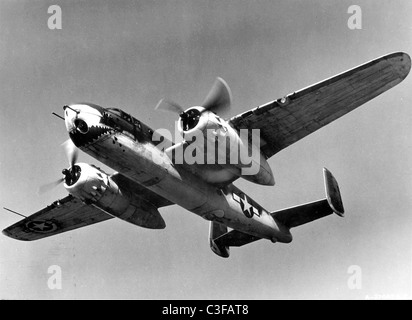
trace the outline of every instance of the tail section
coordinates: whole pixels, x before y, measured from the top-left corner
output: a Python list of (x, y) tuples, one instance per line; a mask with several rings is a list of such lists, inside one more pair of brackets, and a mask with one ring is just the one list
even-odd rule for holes
[[(269, 220), (274, 224), (272, 237), (268, 237), (267, 233), (259, 233), (260, 229), (256, 228), (253, 235), (237, 230), (228, 231), (228, 226), (215, 221), (210, 221), (209, 241), (211, 249), (214, 253), (224, 258), (228, 258), (230, 253), (230, 247), (239, 247), (264, 238), (276, 242), (282, 242), (287, 243), (293, 240), (289, 229), (293, 228), (335, 213), (343, 218), (344, 210), (338, 183), (330, 171), (325, 168), (323, 170), (326, 197), (324, 199), (274, 212), (262, 214), (259, 218), (253, 217), (255, 219), (262, 219), (262, 227), (267, 228), (267, 221)], [(274, 219), (272, 220), (268, 215), (268, 214)], [(255, 236), (261, 234), (261, 237)]]
[(210, 224), (209, 241), (211, 250), (216, 254), (224, 258), (228, 258), (230, 253), (230, 247), (239, 247), (247, 244), (262, 239), (259, 237), (253, 236), (236, 230), (232, 230), (228, 232), (227, 226), (211, 220)]
[(274, 212), (271, 214), (274, 219), (289, 228), (293, 228), (335, 213), (343, 218), (344, 210), (338, 183), (330, 171), (325, 168), (323, 170), (324, 177), (326, 198), (325, 199)]

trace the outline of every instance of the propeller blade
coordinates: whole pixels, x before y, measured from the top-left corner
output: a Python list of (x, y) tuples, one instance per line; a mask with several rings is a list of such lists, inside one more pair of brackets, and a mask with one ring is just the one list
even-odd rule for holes
[(43, 194), (47, 192), (52, 190), (53, 189), (57, 186), (64, 181), (64, 178), (60, 178), (60, 179), (43, 185), (39, 187), (38, 192), (38, 194)]
[(169, 100), (161, 99), (155, 108), (155, 110), (159, 110), (172, 112), (175, 113), (182, 114), (184, 111), (183, 107), (178, 104), (174, 102)]
[(78, 155), (78, 150), (76, 146), (74, 144), (71, 139), (67, 139), (62, 145), (64, 147), (66, 155), (69, 161), (70, 166), (70, 169), (67, 169), (63, 170), (63, 175), (64, 173), (65, 177), (60, 178), (57, 180), (43, 185), (38, 188), (38, 194), (43, 194), (50, 191), (54, 188), (60, 184), (65, 181), (66, 178), (71, 176), (70, 175), (74, 172), (71, 168), (73, 168), (77, 161)]
[(64, 147), (66, 154), (66, 155), (69, 161), (70, 167), (73, 167), (76, 162), (77, 162), (78, 154), (78, 150), (76, 146), (73, 143), (71, 139), (67, 139), (62, 145)]
[(205, 110), (209, 110), (214, 112), (219, 113), (229, 108), (231, 103), (231, 92), (229, 87), (225, 81), (222, 78), (218, 77), (212, 87), (209, 93), (203, 103), (202, 106)]

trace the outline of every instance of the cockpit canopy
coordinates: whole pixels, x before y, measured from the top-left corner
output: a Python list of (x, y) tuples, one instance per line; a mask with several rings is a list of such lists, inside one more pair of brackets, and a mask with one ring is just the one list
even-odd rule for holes
[(119, 131), (123, 132), (127, 132), (133, 136), (138, 140), (138, 133), (142, 131), (142, 126), (140, 122), (136, 119), (122, 110), (115, 108), (108, 108), (104, 109), (102, 118), (101, 123), (111, 127)]
[(123, 111), (119, 109), (115, 108), (106, 108), (108, 109), (104, 109), (108, 112), (109, 115), (114, 115), (118, 117), (131, 124), (136, 125), (140, 125), (140, 122), (136, 119), (130, 115)]

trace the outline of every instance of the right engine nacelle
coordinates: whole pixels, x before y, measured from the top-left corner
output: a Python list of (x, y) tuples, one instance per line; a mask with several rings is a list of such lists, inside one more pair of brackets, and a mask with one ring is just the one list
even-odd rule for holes
[(253, 135), (253, 131), (244, 129), (244, 132), (239, 132), (229, 125), (229, 123), (212, 112), (207, 110), (205, 111), (203, 107), (192, 107), (185, 111), (185, 117), (178, 122), (178, 130), (188, 144), (202, 144), (199, 149), (204, 151), (203, 159), (203, 163), (208, 164), (218, 164), (222, 165), (223, 169), (228, 172), (233, 176), (238, 176), (255, 183), (263, 185), (275, 185), (273, 173), (269, 165), (260, 150), (260, 131), (255, 130), (256, 135)]

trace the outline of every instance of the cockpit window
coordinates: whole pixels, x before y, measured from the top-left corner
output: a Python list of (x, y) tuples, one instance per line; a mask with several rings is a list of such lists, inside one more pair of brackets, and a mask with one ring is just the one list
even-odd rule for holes
[(107, 110), (111, 113), (118, 116), (123, 119), (132, 124), (137, 121), (137, 120), (133, 118), (133, 117), (121, 110), (116, 108), (108, 108)]
[(137, 140), (142, 140), (142, 124), (136, 119), (127, 113), (119, 109), (115, 108), (107, 108), (103, 114), (101, 121), (101, 123), (109, 126), (113, 128), (118, 131), (125, 133), (133, 137)]
[(115, 108), (108, 108), (107, 110), (111, 113), (120, 117), (122, 117), (123, 111), (119, 109)]

